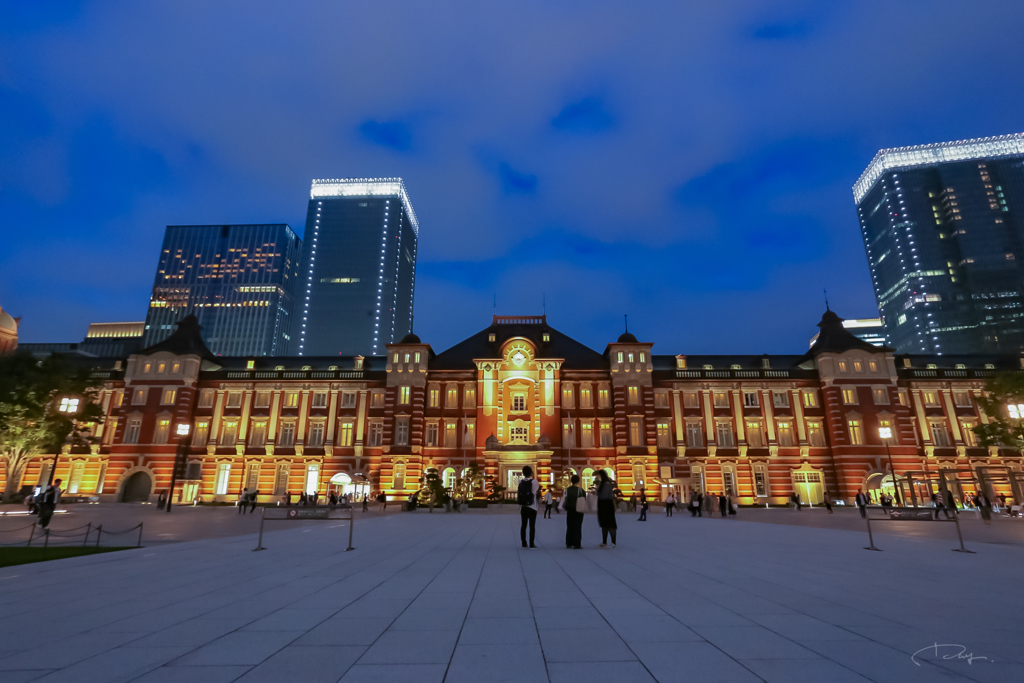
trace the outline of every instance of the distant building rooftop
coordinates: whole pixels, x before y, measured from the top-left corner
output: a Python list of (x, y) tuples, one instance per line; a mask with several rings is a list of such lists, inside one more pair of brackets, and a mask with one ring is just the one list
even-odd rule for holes
[(313, 179), (311, 189), (311, 199), (322, 198), (356, 196), (396, 196), (400, 197), (414, 231), (418, 237), (418, 221), (405, 187), (402, 178), (350, 178), (348, 179)]
[[(883, 323), (881, 318), (869, 318), (867, 319), (846, 319), (842, 321), (843, 328), (849, 331), (856, 337), (875, 346), (886, 346), (886, 341)], [(813, 336), (810, 340), (809, 346), (813, 346), (820, 336), (820, 332)]]

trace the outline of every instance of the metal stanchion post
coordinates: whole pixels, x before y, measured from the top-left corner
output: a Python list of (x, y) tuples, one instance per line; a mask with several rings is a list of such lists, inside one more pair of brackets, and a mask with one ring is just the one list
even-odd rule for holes
[(50, 531), (47, 527), (44, 531), (44, 549), (48, 548), (48, 543), (50, 532)]
[(137, 547), (141, 547), (141, 542), (143, 530), (143, 524), (144, 523), (140, 522), (139, 527), (139, 534), (137, 543)]
[(867, 550), (880, 551), (882, 550), (874, 546), (873, 541), (873, 536), (871, 528), (869, 513), (866, 509), (865, 511), (865, 519), (867, 524), (867, 528), (869, 536), (869, 545), (870, 546), (863, 548)]
[(87, 544), (91, 530), (91, 522), (87, 523), (87, 531), (85, 537), (83, 541), (83, 546), (84, 548)]
[(352, 544), (353, 537), (354, 517), (354, 508), (350, 506), (350, 515), (349, 519), (350, 523), (349, 538), (348, 546), (345, 551), (355, 550)]
[(970, 554), (974, 554), (976, 553), (965, 548), (959, 523), (958, 514), (956, 510), (954, 510), (954, 520), (956, 527), (960, 544), (960, 549), (951, 549), (956, 552), (961, 552)]
[(265, 507), (261, 509), (261, 521), (260, 525), (258, 541), (257, 546), (253, 551), (260, 551), (265, 549), (262, 545), (262, 540), (264, 524), (266, 508)]
[(100, 524), (97, 529), (97, 535), (95, 545), (98, 548), (100, 545), (100, 538), (102, 531), (102, 524)]
[(30, 537), (29, 539), (26, 547), (31, 547), (32, 542), (34, 538), (34, 533), (36, 529), (38, 523), (34, 523), (32, 526), (30, 533)]

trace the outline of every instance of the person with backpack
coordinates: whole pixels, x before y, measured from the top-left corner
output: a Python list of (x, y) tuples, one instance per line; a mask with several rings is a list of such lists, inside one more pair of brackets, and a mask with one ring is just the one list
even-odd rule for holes
[[(527, 465), (522, 468), (523, 478), (519, 483), (517, 491), (517, 501), (521, 509), (521, 540), (523, 548), (536, 548), (535, 541), (536, 520), (538, 511), (538, 504), (540, 485), (538, 481), (533, 478), (533, 471), (531, 466)], [(529, 545), (527, 545), (527, 526), (529, 526)]]
[(563, 505), (567, 511), (566, 530), (566, 547), (570, 549), (581, 549), (582, 537), (582, 526), (586, 504), (586, 494), (579, 485), (580, 479), (579, 475), (573, 474), (570, 479), (572, 485), (566, 489), (563, 496)]
[(46, 530), (58, 504), (62, 493), (60, 486), (62, 479), (54, 479), (54, 483), (46, 488), (42, 494), (38, 509), (39, 525)]

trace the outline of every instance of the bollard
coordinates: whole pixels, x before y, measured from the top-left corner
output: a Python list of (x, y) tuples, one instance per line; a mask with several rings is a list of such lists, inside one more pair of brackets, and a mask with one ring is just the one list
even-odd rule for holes
[(350, 513), (349, 517), (350, 525), (348, 547), (346, 548), (346, 552), (349, 551), (354, 550), (354, 546), (352, 544), (353, 535), (354, 519), (354, 507), (350, 507)]
[(961, 552), (971, 554), (975, 554), (974, 551), (967, 550), (964, 545), (961, 530), (959, 525), (958, 514), (956, 510), (954, 510), (954, 515), (953, 515), (958, 535), (960, 545), (960, 549), (951, 549), (956, 552)]
[(91, 530), (91, 522), (87, 523), (87, 531), (82, 544), (84, 548), (87, 544)]
[(873, 541), (873, 536), (870, 521), (869, 512), (865, 511), (865, 519), (867, 523), (867, 528), (869, 535), (869, 546), (863, 549), (877, 551), (881, 552), (881, 549), (874, 546)]
[(258, 541), (257, 546), (253, 551), (260, 551), (265, 549), (262, 545), (262, 540), (265, 517), (266, 508), (265, 507), (261, 509), (261, 521), (260, 525)]

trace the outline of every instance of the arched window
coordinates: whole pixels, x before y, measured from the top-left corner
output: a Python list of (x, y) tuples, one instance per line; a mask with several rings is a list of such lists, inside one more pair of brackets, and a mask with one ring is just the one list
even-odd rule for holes
[(444, 487), (447, 489), (454, 487), (455, 483), (455, 472), (454, 468), (448, 468), (444, 469), (442, 477)]
[(594, 470), (590, 468), (583, 469), (582, 480), (581, 484), (584, 490), (588, 490), (593, 486), (594, 480)]
[(405, 489), (406, 466), (405, 462), (394, 462), (393, 484), (393, 488), (397, 490), (401, 490)]

